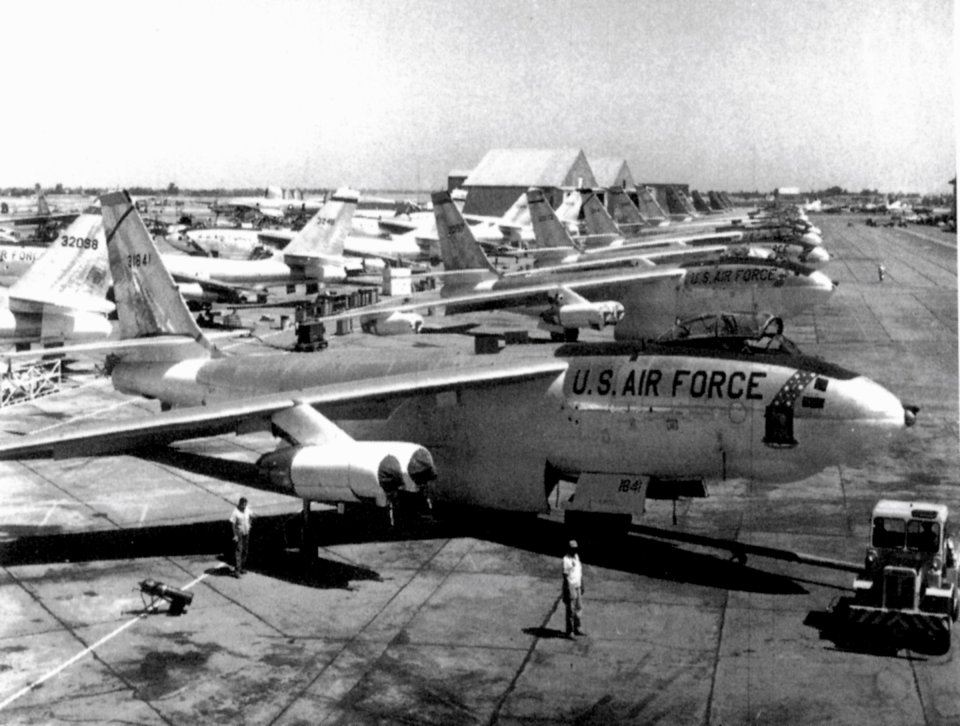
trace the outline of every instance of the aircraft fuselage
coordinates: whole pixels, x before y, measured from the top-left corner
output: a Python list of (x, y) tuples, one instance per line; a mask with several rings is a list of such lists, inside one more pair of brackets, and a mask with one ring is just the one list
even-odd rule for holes
[[(685, 318), (711, 310), (747, 312), (766, 311), (785, 317), (798, 314), (827, 301), (835, 288), (824, 274), (792, 265), (760, 260), (747, 262), (733, 261), (701, 261), (682, 264), (683, 275), (674, 279), (625, 281), (599, 286), (581, 292), (589, 301), (614, 300), (624, 304), (625, 314), (614, 330), (617, 340), (632, 340), (655, 337), (669, 328), (677, 318)], [(529, 284), (554, 281), (560, 286), (566, 282), (604, 276), (609, 270), (579, 271), (568, 271), (486, 279), (480, 282), (464, 273), (465, 284), (459, 286), (448, 277), (441, 292), (444, 298), (449, 298), (448, 311), (462, 312), (503, 307), (499, 301), (462, 304), (454, 303), (455, 295), (489, 291), (520, 290)], [(510, 306), (546, 305), (546, 294), (537, 294), (526, 300), (519, 300)]]
[[(748, 356), (706, 355), (690, 348), (674, 352), (613, 343), (569, 347), (557, 355), (567, 364), (559, 374), (508, 385), (448, 390), (440, 393), (415, 395), (396, 401), (321, 407), (321, 412), (359, 439), (408, 441), (427, 447), (437, 463), (441, 478), (431, 491), (438, 499), (509, 509), (540, 512), (545, 506), (544, 473), (547, 465), (573, 479), (586, 475), (612, 478), (606, 506), (628, 510), (637, 488), (618, 491), (616, 482), (636, 477), (697, 478), (748, 477), (772, 482), (804, 479), (831, 465), (854, 463), (905, 427), (904, 408), (894, 395), (868, 379), (814, 358), (759, 351)], [(312, 386), (414, 372), (428, 379), (433, 371), (492, 364), (485, 359), (428, 357), (414, 351), (396, 351), (387, 360), (371, 359), (369, 352), (329, 351), (323, 354), (190, 360), (169, 364), (119, 363), (112, 373), (117, 390), (150, 396), (175, 405), (196, 405), (281, 391), (294, 391)]]

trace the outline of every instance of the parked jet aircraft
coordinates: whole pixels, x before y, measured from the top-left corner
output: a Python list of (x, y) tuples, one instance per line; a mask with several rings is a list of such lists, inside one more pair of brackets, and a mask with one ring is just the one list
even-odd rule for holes
[[(615, 338), (635, 340), (657, 335), (675, 320), (711, 310), (768, 311), (783, 315), (797, 314), (827, 299), (835, 287), (824, 274), (785, 261), (740, 259), (692, 261), (669, 267), (644, 268), (632, 273), (599, 269), (610, 262), (601, 260), (594, 265), (581, 264), (580, 270), (562, 266), (512, 274), (499, 273), (489, 262), (473, 239), (467, 226), (446, 193), (436, 193), (433, 198), (446, 271), (440, 295), (448, 301), (447, 312), (506, 307), (511, 292), (526, 305), (542, 305), (546, 294), (552, 294), (562, 285), (591, 300), (622, 302), (626, 313), (615, 329)], [(458, 297), (496, 291), (502, 297), (492, 301), (463, 302)], [(569, 335), (578, 326), (569, 326)]]
[(646, 233), (651, 230), (669, 225), (670, 221), (648, 188), (642, 187), (637, 189), (637, 196), (643, 210), (634, 203), (623, 189), (619, 187), (612, 187), (606, 191), (612, 202), (612, 215), (619, 226), (626, 234), (635, 235)]
[(304, 199), (284, 198), (283, 190), (278, 187), (268, 187), (262, 197), (234, 197), (223, 199), (218, 199), (209, 205), (210, 211), (217, 215), (236, 217), (252, 216), (279, 219), (290, 213), (301, 212), (308, 214), (314, 214), (322, 207), (323, 199)]
[[(730, 255), (759, 258), (779, 258), (819, 270), (829, 261), (829, 255), (820, 243), (820, 238), (810, 233), (806, 235), (790, 235), (785, 232), (774, 235), (749, 226), (733, 225), (718, 227), (712, 232), (698, 231), (678, 225), (674, 228), (676, 236), (643, 236), (633, 239), (648, 240), (639, 244), (652, 245), (671, 242), (692, 246), (724, 244)], [(583, 205), (586, 229), (591, 238), (608, 238), (619, 230), (614, 221), (596, 195), (590, 193)], [(621, 236), (620, 245), (626, 244)]]
[[(488, 255), (520, 255), (534, 238), (527, 197), (523, 192), (501, 217), (478, 215), (463, 215), (474, 237)], [(379, 220), (383, 227), (397, 233), (393, 238), (398, 241), (414, 239), (430, 258), (437, 260), (441, 258), (438, 234), (434, 217), (429, 211), (410, 219)], [(579, 196), (575, 190), (569, 190), (555, 214), (572, 234), (579, 234), (578, 219), (580, 207)], [(455, 189), (450, 196), (461, 211), (466, 196)]]
[(692, 190), (691, 195), (691, 200), (697, 212), (703, 215), (708, 215), (714, 212), (713, 211), (708, 202), (703, 197), (698, 190)]
[(305, 281), (345, 281), (349, 274), (363, 271), (363, 264), (351, 265), (342, 255), (343, 245), (357, 201), (357, 194), (349, 190), (339, 190), (282, 251), (282, 256), (256, 260), (229, 260), (181, 255), (164, 255), (164, 261), (174, 279), (179, 283), (195, 283), (210, 288), (216, 294), (233, 286), (263, 286), (287, 284)]
[(612, 264), (663, 264), (688, 260), (720, 257), (727, 249), (726, 245), (739, 242), (742, 236), (736, 232), (692, 235), (686, 237), (672, 236), (640, 237), (627, 241), (621, 234), (597, 196), (591, 192), (577, 193), (587, 199), (582, 203), (587, 236), (580, 239), (579, 246), (560, 222), (540, 189), (529, 189), (527, 195), (530, 205), (535, 240), (529, 251), (534, 258), (536, 266), (554, 265), (573, 266), (607, 260)]
[(112, 328), (105, 315), (115, 307), (105, 299), (110, 282), (102, 220), (99, 215), (82, 214), (78, 216), (49, 247), (45, 248), (32, 265), (5, 293), (0, 301), (0, 342), (13, 344), (80, 342), (105, 338), (111, 334)]
[[(289, 229), (197, 228), (166, 236), (166, 240), (173, 246), (189, 254), (227, 259), (263, 259), (273, 255), (273, 250), (281, 250), (295, 238), (297, 233)], [(418, 260), (423, 258), (422, 250), (414, 240), (401, 237), (397, 238), (374, 237), (360, 234), (348, 234), (343, 243), (343, 256), (369, 260), (366, 264), (367, 269), (383, 268), (372, 260), (395, 262), (399, 260)]]
[(14, 214), (0, 217), (0, 227), (10, 228), (15, 227), (37, 227), (49, 230), (55, 230), (62, 225), (71, 223), (78, 216), (78, 212), (55, 212), (51, 210), (41, 187), (37, 185), (36, 190), (37, 194), (36, 213)]
[(673, 186), (667, 186), (665, 190), (668, 211), (672, 221), (691, 221), (699, 216), (690, 200), (681, 189)]
[[(0, 458), (90, 456), (229, 432), (273, 431), (284, 443), (258, 460), (261, 480), (249, 484), (312, 501), (390, 506), (401, 492), (429, 494), (434, 500), (527, 512), (542, 512), (559, 478), (576, 482), (576, 492), (565, 504), (570, 511), (632, 515), (642, 513), (644, 497), (689, 495), (690, 483), (736, 476), (780, 482), (804, 479), (828, 466), (853, 463), (883, 446), (913, 421), (916, 414), (882, 386), (843, 368), (799, 353), (775, 328), (754, 337), (677, 339), (647, 345), (601, 344), (560, 347), (554, 358), (501, 361), (501, 357), (447, 358), (433, 350), (396, 350), (388, 357), (371, 358), (368, 351), (337, 350), (324, 353), (226, 357), (205, 338), (182, 303), (129, 197), (123, 192), (104, 195), (103, 208), (122, 337), (146, 343), (117, 354), (110, 373), (117, 390), (159, 399), (169, 410), (145, 419), (83, 425), (71, 432), (24, 437), (0, 447)], [(188, 337), (193, 345), (165, 346), (166, 336)], [(740, 352), (753, 341), (755, 352)]]
[(0, 285), (5, 286), (12, 285), (26, 273), (30, 268), (48, 249), (50, 245), (13, 241), (11, 242), (0, 242)]

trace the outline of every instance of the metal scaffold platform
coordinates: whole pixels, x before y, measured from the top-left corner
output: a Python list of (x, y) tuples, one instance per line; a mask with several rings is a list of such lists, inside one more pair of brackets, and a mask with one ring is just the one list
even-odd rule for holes
[(0, 378), (0, 408), (4, 408), (28, 401), (34, 400), (59, 391), (61, 387), (61, 359), (45, 360), (15, 366), (9, 365)]

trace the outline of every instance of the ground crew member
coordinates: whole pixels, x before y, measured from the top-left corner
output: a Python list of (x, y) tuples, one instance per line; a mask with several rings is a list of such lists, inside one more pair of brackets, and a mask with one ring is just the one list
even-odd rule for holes
[(877, 268), (879, 280), (879, 282), (883, 282), (885, 278), (886, 269), (883, 263), (879, 263)]
[(252, 514), (245, 497), (241, 497), (237, 506), (230, 515), (230, 521), (232, 528), (235, 547), (235, 564), (234, 575), (237, 579), (244, 574), (246, 561), (248, 556)]
[(581, 629), (582, 600), (583, 590), (582, 568), (578, 553), (578, 543), (574, 540), (569, 540), (567, 551), (562, 561), (562, 572), (563, 576), (562, 597), (565, 607), (565, 633), (567, 638), (571, 638), (575, 635), (585, 635)]

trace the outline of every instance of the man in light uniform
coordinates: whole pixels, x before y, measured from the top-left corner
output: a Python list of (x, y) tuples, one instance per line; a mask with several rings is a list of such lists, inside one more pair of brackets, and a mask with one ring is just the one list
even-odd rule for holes
[(563, 578), (562, 597), (565, 607), (566, 637), (570, 638), (574, 635), (584, 635), (581, 629), (582, 599), (583, 589), (582, 568), (578, 553), (578, 543), (574, 540), (569, 540), (567, 552), (562, 561)]
[(246, 498), (241, 497), (237, 506), (230, 515), (230, 521), (233, 532), (233, 539), (235, 546), (235, 565), (234, 576), (238, 578), (244, 574), (246, 560), (248, 555), (252, 513), (248, 506)]

